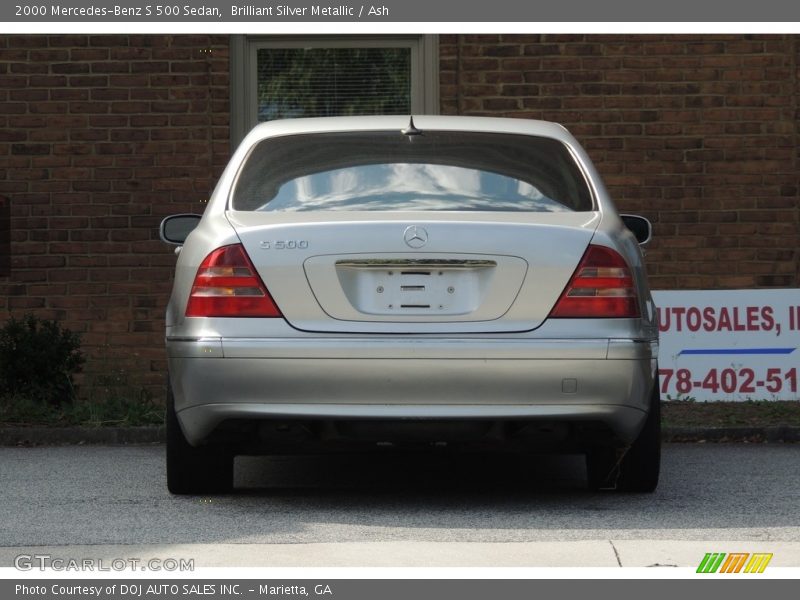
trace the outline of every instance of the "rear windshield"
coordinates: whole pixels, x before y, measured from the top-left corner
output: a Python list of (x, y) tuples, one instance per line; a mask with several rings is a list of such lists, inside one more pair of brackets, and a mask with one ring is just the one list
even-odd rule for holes
[(589, 211), (593, 208), (591, 194), (582, 173), (564, 144), (554, 139), (524, 135), (470, 132), (426, 131), (420, 135), (405, 135), (398, 131), (326, 133), (269, 138), (258, 143), (250, 153), (241, 170), (232, 196), (232, 209), (244, 211), (514, 211), (539, 212)]

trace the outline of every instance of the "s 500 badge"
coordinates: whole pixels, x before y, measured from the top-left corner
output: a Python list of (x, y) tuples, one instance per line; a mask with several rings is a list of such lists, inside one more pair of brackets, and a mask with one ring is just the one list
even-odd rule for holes
[(296, 249), (306, 249), (309, 245), (308, 241), (304, 240), (278, 240), (274, 241), (261, 241), (259, 245), (261, 249), (289, 250)]

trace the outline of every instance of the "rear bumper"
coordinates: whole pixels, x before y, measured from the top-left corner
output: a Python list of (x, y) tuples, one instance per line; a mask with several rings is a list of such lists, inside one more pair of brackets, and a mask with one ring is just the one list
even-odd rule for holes
[(169, 368), (178, 418), (189, 442), (200, 445), (225, 421), (294, 420), (502, 420), (605, 424), (622, 443), (635, 440), (648, 411), (650, 394), (655, 377), (657, 342), (600, 339), (562, 340), (370, 337), (337, 339), (168, 339)]

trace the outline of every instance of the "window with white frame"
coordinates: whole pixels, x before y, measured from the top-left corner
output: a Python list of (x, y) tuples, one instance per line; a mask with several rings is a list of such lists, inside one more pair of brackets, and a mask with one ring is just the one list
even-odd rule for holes
[(251, 128), (260, 122), (276, 119), (322, 116), (393, 114), (438, 114), (438, 39), (431, 35), (410, 35), (406, 36), (341, 36), (321, 37), (233, 36), (231, 62), (231, 137), (235, 147)]

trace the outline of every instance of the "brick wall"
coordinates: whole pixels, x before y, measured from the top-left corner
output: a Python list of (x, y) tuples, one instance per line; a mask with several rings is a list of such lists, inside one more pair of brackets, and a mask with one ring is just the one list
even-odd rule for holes
[(68, 327), (81, 332), (89, 357), (83, 382), (86, 391), (99, 374), (137, 390), (144, 386), (161, 395), (165, 368), (163, 344), (164, 312), (175, 260), (172, 250), (158, 240), (157, 226), (163, 216), (178, 212), (200, 212), (229, 156), (229, 77), (227, 36), (103, 36), (63, 35), (55, 36), (0, 36), (0, 191), (11, 203), (12, 275), (0, 281), (0, 320), (27, 312), (62, 320)]
[[(58, 319), (82, 334), (89, 357), (83, 384), (86, 391), (100, 374), (118, 373), (123, 384), (147, 387), (160, 397), (164, 379), (163, 318), (175, 257), (157, 238), (157, 225), (165, 214), (200, 211), (230, 154), (228, 36), (58, 36), (0, 36), (0, 193), (11, 205), (12, 277), (0, 279), (0, 320), (27, 312)], [(576, 134), (596, 162), (620, 208), (644, 214), (655, 222), (656, 236), (647, 258), (654, 288), (798, 286), (798, 219), (800, 36), (501, 36), (441, 35), (441, 101), (443, 114), (487, 114), (561, 121)]]
[(798, 273), (798, 188), (799, 178), (798, 109), (800, 36), (776, 35), (656, 36), (634, 35), (450, 35), (441, 37), (441, 104), (443, 113), (524, 117), (557, 121), (568, 127), (588, 150), (621, 210), (643, 214), (653, 221), (656, 237), (646, 257), (653, 287), (665, 289), (778, 287), (800, 285)]

